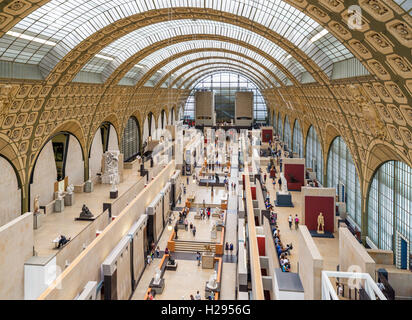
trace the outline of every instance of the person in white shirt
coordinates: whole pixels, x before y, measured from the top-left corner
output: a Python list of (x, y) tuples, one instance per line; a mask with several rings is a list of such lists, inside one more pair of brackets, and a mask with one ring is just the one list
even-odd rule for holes
[(195, 296), (195, 300), (201, 300), (201, 296), (198, 290), (197, 293)]
[(288, 219), (289, 226), (290, 230), (292, 229), (292, 225), (293, 221), (292, 215), (290, 215)]

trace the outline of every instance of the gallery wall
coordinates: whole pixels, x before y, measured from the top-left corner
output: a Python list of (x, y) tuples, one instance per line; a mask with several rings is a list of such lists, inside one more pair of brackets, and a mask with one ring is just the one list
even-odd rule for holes
[(68, 184), (81, 185), (84, 181), (84, 161), (80, 144), (74, 136), (70, 135), (67, 155), (66, 164), (66, 168), (65, 173), (68, 178)]
[(6, 224), (16, 218), (20, 216), (21, 212), (21, 189), (19, 189), (18, 182), (14, 169), (6, 159), (2, 157), (0, 157), (0, 220), (0, 227)]

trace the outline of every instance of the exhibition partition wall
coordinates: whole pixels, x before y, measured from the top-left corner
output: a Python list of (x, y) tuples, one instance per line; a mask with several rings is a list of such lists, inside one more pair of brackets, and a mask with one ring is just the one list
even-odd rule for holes
[(143, 273), (145, 265), (145, 259), (144, 236), (146, 233), (147, 222), (148, 218), (147, 215), (142, 215), (136, 223), (132, 227), (128, 233), (128, 235), (131, 239), (132, 251), (132, 273), (133, 291), (136, 287)]
[(269, 127), (263, 127), (261, 128), (262, 132), (262, 143), (268, 143), (268, 142), (273, 140), (273, 137), (274, 133), (273, 128)]
[(287, 186), (289, 191), (301, 191), (301, 189), (305, 184), (305, 159), (300, 159), (292, 158), (294, 159), (287, 158), (283, 158), (284, 168), (284, 175), (287, 180)]
[(104, 277), (104, 294), (105, 300), (128, 300), (132, 294), (132, 281), (131, 264), (132, 254), (130, 238), (129, 236), (125, 236), (113, 250), (102, 264), (102, 268)]
[(335, 203), (336, 197), (336, 193), (335, 189), (331, 188), (316, 188), (302, 187), (303, 197), (303, 212), (302, 216), (304, 221), (302, 223), (308, 227), (309, 231), (316, 232), (318, 229), (318, 218), (322, 212), (324, 219), (324, 232), (334, 233), (336, 228), (335, 223), (335, 219), (336, 207)]
[(148, 240), (150, 244), (153, 240), (156, 244), (160, 239), (162, 233), (164, 225), (163, 214), (163, 202), (162, 198), (163, 198), (162, 194), (158, 194), (150, 205), (147, 207), (146, 212), (149, 218), (148, 223)]

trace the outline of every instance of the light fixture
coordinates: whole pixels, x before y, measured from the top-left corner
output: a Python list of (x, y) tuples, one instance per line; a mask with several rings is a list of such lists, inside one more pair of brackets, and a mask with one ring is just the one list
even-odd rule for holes
[(328, 30), (324, 29), (323, 30), (319, 32), (319, 33), (312, 37), (310, 41), (313, 43), (314, 42), (318, 40), (324, 36), (329, 33)]
[(48, 45), (51, 46), (56, 46), (57, 44), (57, 43), (39, 38), (31, 36), (16, 32), (12, 31), (8, 31), (6, 34), (10, 36), (35, 42)]
[(114, 58), (99, 54), (94, 55), (96, 56), (94, 57), (99, 58), (106, 60), (113, 61), (114, 59)]

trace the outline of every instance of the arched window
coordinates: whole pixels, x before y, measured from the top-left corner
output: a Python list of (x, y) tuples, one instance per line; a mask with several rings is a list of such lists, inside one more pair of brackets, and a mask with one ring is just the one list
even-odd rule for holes
[(347, 205), (347, 212), (353, 223), (357, 225), (357, 226), (360, 231), (362, 210), (361, 205), (361, 194), (359, 178), (350, 152), (342, 137), (337, 137), (333, 142), (329, 151), (327, 169), (327, 186), (333, 188), (338, 188), (338, 184), (342, 182), (346, 194), (345, 201)]
[(126, 127), (124, 131), (123, 144), (123, 148), (124, 158), (126, 162), (132, 160), (137, 156), (140, 151), (139, 148), (140, 144), (140, 140), (139, 125), (137, 120), (135, 117), (131, 117), (128, 121)]
[(254, 94), (254, 103), (253, 112), (254, 120), (262, 123), (266, 123), (268, 114), (266, 102), (258, 86), (253, 82), (247, 78), (239, 74), (231, 72), (222, 72), (209, 75), (196, 84), (189, 97), (186, 103), (184, 113), (184, 120), (195, 120), (195, 92), (200, 90), (213, 90), (215, 93), (215, 106), (218, 119), (223, 118), (228, 121), (235, 118), (235, 100), (236, 92), (241, 91), (252, 91)]
[[(405, 254), (404, 250), (412, 239), (412, 168), (404, 163), (396, 161), (389, 161), (384, 164), (378, 169), (373, 178), (370, 188), (368, 198), (368, 236), (373, 243), (382, 250), (393, 250), (396, 255)], [(409, 246), (409, 254), (412, 252), (410, 244)], [(406, 243), (406, 246), (402, 245)]]
[(323, 157), (322, 148), (315, 129), (311, 125), (308, 135), (306, 143), (306, 168), (312, 168), (315, 173), (316, 171), (317, 180), (323, 184)]
[(280, 138), (280, 140), (283, 140), (283, 126), (281, 114), (279, 114), (278, 121), (278, 123), (277, 132)]
[(300, 126), (298, 121), (296, 120), (294, 125), (293, 136), (293, 152), (298, 154), (299, 158), (303, 158), (303, 137), (302, 130)]
[(284, 141), (287, 145), (289, 150), (291, 149), (292, 145), (292, 138), (291, 129), (289, 121), (288, 116), (285, 117), (284, 135)]

